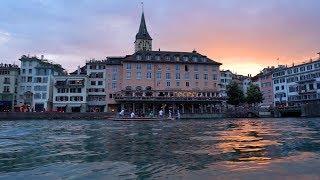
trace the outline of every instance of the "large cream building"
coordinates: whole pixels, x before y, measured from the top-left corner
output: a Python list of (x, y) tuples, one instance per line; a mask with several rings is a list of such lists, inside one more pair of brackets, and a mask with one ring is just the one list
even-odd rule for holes
[(100, 80), (95, 80), (95, 76), (89, 83), (94, 86), (99, 81), (105, 79), (105, 82), (100, 85), (105, 87), (105, 101), (100, 98), (96, 99), (97, 108), (102, 102), (106, 102), (106, 108), (101, 108), (115, 113), (121, 109), (125, 109), (128, 113), (133, 111), (137, 114), (147, 114), (151, 112), (157, 113), (160, 109), (175, 112), (179, 109), (181, 113), (213, 113), (217, 111), (216, 105), (221, 103), (219, 96), (220, 71), (219, 67), (221, 64), (201, 54), (194, 50), (189, 52), (167, 51), (152, 51), (152, 39), (148, 32), (143, 12), (141, 19), (140, 27), (135, 39), (134, 54), (121, 57), (109, 57), (102, 61), (93, 60), (86, 63), (87, 75), (91, 76), (92, 70), (101, 67), (99, 70), (101, 74)]

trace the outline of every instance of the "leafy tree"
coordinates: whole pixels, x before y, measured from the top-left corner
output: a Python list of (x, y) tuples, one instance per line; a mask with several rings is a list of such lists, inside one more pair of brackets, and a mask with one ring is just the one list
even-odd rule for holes
[(256, 85), (251, 84), (248, 89), (247, 92), (246, 102), (249, 104), (253, 104), (260, 103), (263, 101), (263, 96), (262, 92), (261, 92), (259, 87)]
[(237, 105), (235, 106), (239, 105), (239, 104), (244, 102), (244, 95), (242, 90), (236, 82), (231, 82), (227, 87), (227, 97), (228, 95), (227, 103), (233, 105)]

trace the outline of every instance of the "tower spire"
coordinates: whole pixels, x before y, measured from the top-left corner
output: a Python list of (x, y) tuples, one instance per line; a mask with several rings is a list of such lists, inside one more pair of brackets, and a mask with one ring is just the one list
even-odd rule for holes
[(152, 39), (148, 32), (145, 20), (143, 5), (143, 1), (142, 4), (142, 12), (140, 24), (138, 33), (136, 35), (136, 39), (139, 39), (152, 40)]
[(140, 24), (138, 32), (136, 35), (135, 42), (135, 51), (151, 51), (152, 49), (152, 39), (148, 32), (145, 20), (144, 11), (144, 4), (142, 1), (141, 4), (142, 11)]

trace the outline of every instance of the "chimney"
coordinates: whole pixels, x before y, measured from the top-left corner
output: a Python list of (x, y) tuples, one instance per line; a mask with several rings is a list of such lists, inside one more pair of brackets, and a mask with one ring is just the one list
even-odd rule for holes
[(44, 58), (44, 55), (41, 55), (41, 60), (45, 59)]
[(80, 66), (78, 66), (77, 73), (77, 75), (80, 75), (80, 70), (81, 72)]
[(161, 51), (160, 47), (159, 50), (160, 51)]

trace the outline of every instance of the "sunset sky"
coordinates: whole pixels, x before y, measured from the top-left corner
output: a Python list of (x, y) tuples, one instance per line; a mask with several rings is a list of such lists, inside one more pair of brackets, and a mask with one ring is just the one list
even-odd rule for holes
[[(320, 0), (160, 0), (144, 0), (144, 6), (148, 30), (153, 39), (153, 48), (172, 51), (191, 51), (195, 49), (199, 52), (223, 64), (222, 69), (228, 69), (240, 74), (256, 74), (264, 67), (278, 64), (277, 57), (280, 64), (286, 64), (299, 63), (308, 59), (318, 57), (316, 53), (320, 51)], [(0, 62), (19, 64), (18, 58), (23, 54), (38, 55), (44, 54), (48, 58), (63, 65), (69, 71), (74, 70), (79, 65), (84, 65), (86, 60), (92, 58), (100, 59), (109, 56), (120, 56), (133, 53), (133, 42), (139, 26), (141, 11), (140, 1), (136, 0), (1, 0), (0, 5)]]

